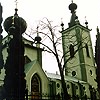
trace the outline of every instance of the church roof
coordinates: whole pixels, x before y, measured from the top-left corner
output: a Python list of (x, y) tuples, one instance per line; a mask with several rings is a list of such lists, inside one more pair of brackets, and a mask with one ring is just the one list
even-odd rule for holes
[[(80, 80), (70, 76), (65, 76), (65, 80), (69, 82), (79, 82), (85, 84), (86, 82)], [(61, 80), (61, 76), (58, 74), (51, 73), (45, 72), (48, 78), (52, 79), (56, 79)]]
[[(61, 80), (61, 76), (58, 74), (53, 73), (45, 72), (46, 76), (50, 79), (55, 80)], [(79, 82), (85, 84), (86, 82), (80, 80), (74, 77), (69, 76), (65, 76), (65, 80), (69, 82), (77, 82), (75, 83)], [(25, 73), (26, 73), (32, 68), (35, 63), (36, 65), (36, 61), (38, 60), (35, 60), (25, 65)]]
[(29, 63), (25, 64), (25, 73), (26, 73), (31, 69), (32, 65), (34, 65), (36, 62), (36, 60), (33, 61)]

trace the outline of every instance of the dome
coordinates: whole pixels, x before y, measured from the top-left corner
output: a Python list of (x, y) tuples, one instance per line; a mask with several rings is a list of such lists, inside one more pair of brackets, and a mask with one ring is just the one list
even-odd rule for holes
[(15, 32), (17, 33), (21, 33), (21, 34), (25, 32), (27, 27), (26, 21), (22, 18), (18, 16), (11, 16), (7, 18), (4, 22), (4, 28), (7, 33), (9, 33), (9, 31), (11, 28), (16, 29)]

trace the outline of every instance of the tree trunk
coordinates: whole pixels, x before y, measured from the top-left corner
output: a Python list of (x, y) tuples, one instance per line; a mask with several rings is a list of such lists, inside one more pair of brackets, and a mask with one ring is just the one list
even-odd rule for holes
[[(61, 74), (61, 83), (62, 83), (63, 95), (64, 96), (64, 100), (70, 100), (70, 97), (67, 91), (67, 86), (66, 86), (65, 80), (64, 80), (64, 75), (63, 74)], [(63, 72), (62, 72), (63, 73)]]
[(65, 82), (63, 70), (62, 71), (61, 66), (59, 66), (60, 73), (61, 79), (62, 89), (63, 91), (62, 92), (63, 96), (62, 94), (62, 100), (70, 100), (70, 97), (67, 91), (67, 89), (66, 82)]

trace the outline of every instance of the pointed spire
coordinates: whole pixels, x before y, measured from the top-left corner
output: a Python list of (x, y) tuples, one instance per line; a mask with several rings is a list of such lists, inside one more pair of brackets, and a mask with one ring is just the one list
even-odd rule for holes
[(70, 9), (72, 14), (71, 19), (69, 25), (69, 27), (71, 27), (75, 25), (76, 23), (76, 19), (78, 19), (78, 17), (76, 15), (76, 11), (75, 11), (77, 8), (77, 6), (74, 2), (73, 4), (73, 0), (72, 1), (72, 2), (69, 6), (69, 11)]

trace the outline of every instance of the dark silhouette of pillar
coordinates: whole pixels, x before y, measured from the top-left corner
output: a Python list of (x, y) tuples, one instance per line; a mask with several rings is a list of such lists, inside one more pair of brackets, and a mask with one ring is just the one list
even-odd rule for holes
[(0, 2), (0, 72), (3, 67), (4, 61), (3, 61), (2, 48), (3, 50), (2, 46), (3, 48), (2, 40), (3, 36), (2, 35), (3, 28), (2, 30), (2, 25), (1, 25), (3, 20), (2, 15), (2, 7)]
[[(3, 10), (2, 9), (1, 2), (0, 4), (0, 74), (1, 72), (2, 67), (3, 69), (4, 64), (2, 52), (3, 48), (2, 39), (3, 38), (2, 34), (3, 28), (2, 30), (2, 25), (1, 25), (3, 20), (2, 15)], [(1, 87), (0, 90), (0, 100), (4, 99), (3, 98), (3, 94), (2, 96), (3, 91), (3, 87)], [(2, 79), (2, 81), (3, 81), (3, 80)]]
[(8, 55), (5, 66), (5, 73), (6, 75), (4, 81), (4, 87), (5, 91), (4, 96), (6, 100), (25, 100), (25, 93), (26, 83), (25, 79), (24, 66), (24, 44), (22, 40), (22, 33), (24, 33), (26, 29), (26, 23), (24, 19), (18, 16), (17, 11), (19, 9), (15, 9), (15, 15), (7, 18), (4, 23), (4, 28), (7, 33), (8, 33), (8, 37), (10, 37), (10, 39), (8, 45), (8, 51), (7, 49)]

